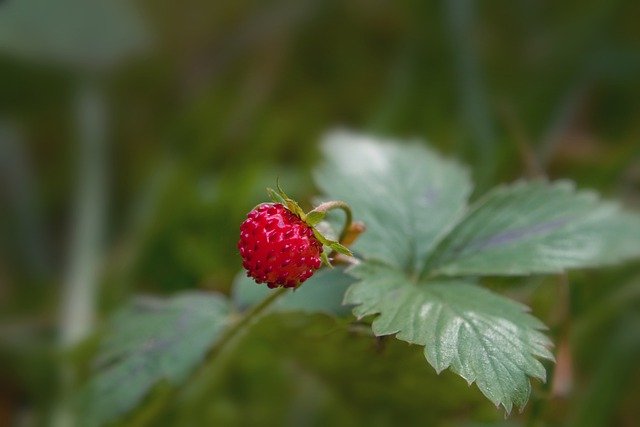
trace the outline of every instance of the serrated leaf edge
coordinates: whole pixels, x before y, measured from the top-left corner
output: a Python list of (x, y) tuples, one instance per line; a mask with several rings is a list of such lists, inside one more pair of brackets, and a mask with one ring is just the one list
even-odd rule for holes
[[(432, 360), (428, 353), (427, 345), (410, 341), (403, 337), (403, 329), (394, 330), (383, 333), (377, 330), (376, 321), (382, 313), (375, 307), (367, 307), (362, 312), (362, 307), (366, 302), (352, 299), (354, 291), (362, 282), (363, 277), (359, 276), (358, 267), (363, 267), (368, 263), (363, 263), (344, 270), (359, 280), (352, 284), (347, 290), (343, 299), (343, 305), (353, 305), (353, 314), (359, 320), (371, 315), (375, 316), (372, 323), (372, 330), (376, 336), (384, 336), (393, 335), (396, 339), (424, 347), (423, 353), (425, 358), (438, 374), (448, 369), (460, 376), (470, 385), (476, 382), (478, 388), (496, 407), (503, 406), (507, 415), (512, 411), (514, 401), (502, 401), (491, 398), (477, 382), (477, 378), (469, 378), (463, 373), (453, 367), (450, 362), (444, 365)], [(531, 309), (526, 305), (505, 297), (514, 307), (519, 308), (532, 324), (531, 328), (533, 332), (537, 333), (541, 346), (532, 356), (541, 365), (541, 359), (555, 362), (555, 358), (551, 352), (553, 344), (549, 338), (541, 332), (549, 328), (538, 319), (530, 314)], [(523, 372), (525, 376), (538, 379), (546, 383), (546, 370), (539, 374)], [(518, 406), (521, 412), (528, 401), (531, 387), (530, 381), (526, 381), (528, 385), (527, 398)], [(393, 269), (394, 267), (375, 262), (371, 263), (380, 267)], [(404, 285), (398, 285), (395, 289), (400, 289)], [(487, 292), (491, 292), (483, 288), (480, 288)]]

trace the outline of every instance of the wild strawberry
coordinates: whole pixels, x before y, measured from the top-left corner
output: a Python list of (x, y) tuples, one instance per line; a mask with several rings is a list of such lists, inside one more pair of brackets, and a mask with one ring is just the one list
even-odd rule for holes
[(238, 246), (243, 262), (243, 266), (247, 271), (247, 275), (254, 278), (257, 283), (266, 283), (270, 289), (281, 286), (295, 288), (310, 277), (321, 266), (322, 244), (315, 236), (312, 228), (299, 217), (280, 203), (262, 204), (255, 208), (247, 215), (247, 219), (241, 224)]

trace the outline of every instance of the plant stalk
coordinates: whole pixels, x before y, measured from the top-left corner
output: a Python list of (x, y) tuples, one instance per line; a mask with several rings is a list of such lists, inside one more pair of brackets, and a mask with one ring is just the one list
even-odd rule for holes
[(350, 206), (346, 202), (342, 201), (330, 201), (321, 204), (308, 213), (317, 212), (321, 212), (325, 213), (331, 210), (337, 209), (341, 209), (345, 214), (345, 222), (342, 231), (339, 236), (338, 241), (342, 243), (349, 232), (353, 221), (353, 217), (352, 212)]
[(214, 381), (218, 372), (218, 367), (224, 364), (221, 359), (232, 350), (253, 323), (257, 321), (273, 303), (288, 292), (289, 288), (282, 287), (272, 292), (258, 304), (252, 307), (247, 311), (230, 327), (225, 331), (221, 337), (208, 353), (201, 368), (196, 371), (192, 376), (193, 383), (189, 386), (181, 393), (181, 397), (185, 401), (193, 401), (195, 396), (199, 396), (206, 391), (206, 387)]
[[(107, 164), (106, 160), (108, 115), (105, 97), (101, 81), (93, 76), (84, 76), (77, 94), (74, 116), (77, 127), (77, 137), (80, 154), (78, 160), (77, 191), (74, 208), (67, 270), (61, 293), (58, 346), (62, 352), (68, 351), (88, 336), (93, 329), (95, 317), (104, 232), (106, 221), (105, 215), (107, 199)], [(70, 402), (70, 395), (76, 381), (74, 370), (71, 363), (65, 358), (60, 365), (60, 389), (59, 398), (50, 424), (57, 427), (66, 427), (78, 425)]]
[(251, 308), (231, 327), (227, 330), (213, 348), (212, 347), (211, 353), (216, 353), (236, 336), (243, 333), (247, 327), (261, 316), (272, 304), (289, 291), (289, 288), (282, 287), (272, 292), (259, 303)]

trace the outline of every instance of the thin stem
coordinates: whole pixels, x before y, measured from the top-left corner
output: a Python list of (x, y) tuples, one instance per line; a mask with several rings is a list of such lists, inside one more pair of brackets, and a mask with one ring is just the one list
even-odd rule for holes
[(327, 212), (334, 209), (342, 209), (345, 213), (345, 222), (342, 230), (339, 236), (339, 242), (343, 242), (344, 239), (347, 235), (351, 227), (353, 217), (352, 212), (350, 206), (346, 202), (342, 201), (330, 201), (321, 204), (308, 213), (317, 212)]
[(218, 366), (222, 365), (221, 358), (223, 354), (229, 354), (234, 345), (238, 343), (239, 339), (256, 320), (261, 317), (264, 313), (272, 304), (289, 291), (289, 289), (282, 287), (272, 292), (259, 303), (248, 310), (230, 327), (226, 330), (217, 342), (208, 353), (205, 361), (201, 368), (194, 373), (191, 378), (194, 382), (181, 394), (185, 402), (190, 401), (194, 401), (194, 397), (202, 394), (207, 386), (212, 382), (218, 372)]
[(90, 334), (93, 327), (98, 283), (98, 273), (102, 251), (102, 239), (106, 222), (105, 215), (105, 206), (107, 201), (106, 174), (106, 129), (107, 113), (103, 90), (99, 83), (87, 77), (79, 91), (76, 108), (76, 118), (78, 129), (78, 141), (80, 148), (80, 158), (78, 163), (77, 194), (73, 213), (75, 217), (73, 223), (68, 267), (62, 292), (60, 315), (60, 345), (66, 349), (72, 347)]
[[(102, 81), (94, 76), (84, 76), (77, 95), (75, 116), (80, 154), (78, 166), (77, 193), (74, 209), (75, 218), (73, 223), (68, 264), (61, 295), (58, 345), (62, 351), (68, 350), (87, 337), (93, 330), (103, 244), (103, 237), (106, 221), (105, 217), (107, 198), (107, 165), (106, 158), (108, 113)], [(70, 396), (77, 379), (71, 362), (65, 358), (59, 365), (60, 391), (49, 424), (56, 427), (77, 426), (77, 420), (71, 404)]]
[(254, 306), (245, 313), (232, 327), (228, 329), (212, 349), (211, 352), (212, 354), (217, 352), (236, 336), (240, 334), (267, 309), (278, 299), (290, 289), (283, 287), (281, 287), (271, 293), (258, 304)]

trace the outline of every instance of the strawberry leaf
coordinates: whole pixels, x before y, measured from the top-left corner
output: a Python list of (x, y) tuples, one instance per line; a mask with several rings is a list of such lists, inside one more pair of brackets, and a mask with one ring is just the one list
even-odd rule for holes
[[(327, 238), (314, 228), (313, 231), (315, 237), (325, 246), (336, 252), (340, 253), (344, 255), (351, 256), (353, 255), (351, 251), (346, 247), (338, 242)], [(324, 254), (327, 251), (323, 251)]]
[(278, 189), (278, 193), (284, 202), (284, 204), (289, 210), (295, 214), (304, 221), (306, 220), (306, 215), (298, 203), (290, 197), (284, 191), (280, 185), (280, 180), (276, 184)]
[(353, 256), (352, 252), (346, 247), (338, 242), (333, 241), (329, 243), (329, 247), (336, 252), (347, 256)]
[(514, 405), (522, 407), (527, 401), (530, 390), (529, 377), (544, 379), (546, 372), (538, 359), (552, 359), (549, 340), (540, 332), (544, 325), (525, 312), (525, 307), (474, 285), (475, 279), (418, 279), (428, 276), (427, 261), (439, 257), (438, 246), (461, 219), (467, 209), (465, 202), (472, 188), (466, 171), (455, 163), (444, 160), (421, 145), (403, 145), (342, 132), (330, 134), (326, 139), (324, 149), (327, 159), (315, 175), (319, 187), (324, 190), (326, 198), (346, 200), (352, 207), (355, 217), (365, 223), (367, 229), (353, 245), (353, 250), (365, 261), (350, 271), (361, 281), (348, 288), (344, 303), (356, 305), (353, 313), (358, 317), (379, 314), (372, 324), (373, 332), (378, 336), (395, 334), (398, 339), (425, 346), (425, 357), (439, 371), (449, 368), (471, 382), (476, 382), (481, 391), (493, 402), (510, 412)]
[(316, 170), (315, 177), (317, 184), (325, 193), (324, 199), (345, 200), (351, 206), (356, 218), (366, 223), (367, 229), (354, 244), (352, 249), (366, 259), (374, 259), (405, 270), (414, 271), (421, 270), (428, 255), (464, 213), (467, 198), (472, 188), (467, 171), (456, 163), (445, 160), (419, 143), (400, 144), (345, 132), (333, 132), (326, 136), (323, 146), (326, 161)]
[(306, 221), (306, 214), (298, 204), (297, 202), (296, 202), (292, 199), (287, 198), (285, 201), (285, 207), (292, 212), (304, 221)]
[(533, 273), (549, 273), (562, 272), (569, 268), (586, 267), (609, 264), (640, 255), (640, 216), (625, 213), (615, 204), (601, 201), (595, 193), (584, 191), (575, 191), (573, 183), (565, 181), (551, 183), (537, 181), (528, 183), (523, 182), (496, 188), (475, 204), (451, 233), (440, 245), (427, 268), (427, 272), (451, 275), (519, 275)]
[(284, 205), (287, 209), (296, 215), (304, 221), (306, 221), (306, 215), (305, 213), (295, 200), (291, 199), (284, 191), (281, 187), (278, 179), (277, 184), (277, 191), (267, 187), (267, 191), (271, 199), (276, 203), (280, 203)]
[(333, 269), (334, 268), (329, 259), (327, 253), (329, 252), (325, 249), (324, 248), (322, 254), (321, 252), (321, 257), (322, 263), (331, 269)]
[(355, 305), (354, 314), (359, 318), (377, 314), (371, 327), (376, 336), (395, 335), (398, 339), (423, 346), (426, 359), (439, 372), (448, 368), (460, 375), (470, 384), (475, 382), (484, 395), (496, 405), (502, 405), (508, 413), (514, 405), (522, 408), (527, 402), (531, 387), (528, 376), (545, 381), (546, 373), (540, 359), (553, 359), (548, 338), (540, 332), (545, 326), (527, 312), (527, 307), (477, 286), (469, 279), (427, 281), (413, 282), (403, 273), (392, 267), (369, 263), (364, 263), (352, 268), (351, 273), (360, 280), (348, 289), (344, 302)]
[(372, 326), (375, 335), (395, 335), (399, 339), (425, 346), (425, 356), (438, 372), (448, 367), (471, 383), (475, 381), (482, 392), (493, 402), (510, 411), (514, 405), (522, 407), (526, 403), (530, 390), (529, 377), (544, 379), (546, 371), (538, 359), (552, 359), (547, 338), (540, 331), (544, 326), (525, 312), (525, 307), (475, 286), (473, 276), (561, 272), (568, 268), (608, 264), (640, 255), (640, 217), (622, 211), (617, 205), (600, 201), (592, 192), (576, 192), (569, 182), (548, 183), (540, 181), (497, 188), (467, 210), (466, 200), (471, 188), (464, 170), (418, 145), (400, 145), (342, 132), (328, 135), (324, 147), (327, 159), (314, 176), (328, 197), (346, 200), (350, 203), (357, 218), (365, 222), (367, 230), (353, 245), (354, 251), (366, 260), (351, 271), (361, 281), (349, 287), (344, 302), (355, 305), (354, 314), (359, 317), (377, 314)]
[(216, 294), (197, 292), (192, 292), (165, 299), (150, 297), (140, 298), (119, 311), (111, 318), (106, 337), (101, 345), (96, 362), (96, 372), (81, 394), (83, 425), (102, 425), (116, 419), (136, 406), (156, 384), (165, 381), (177, 385), (184, 381), (216, 341), (229, 320), (230, 307), (225, 298)]
[(285, 198), (283, 198), (281, 194), (271, 188), (266, 188), (267, 192), (270, 198), (274, 203), (278, 203), (286, 206), (286, 202)]
[(313, 227), (314, 226), (318, 224), (325, 218), (326, 214), (326, 212), (320, 211), (312, 211), (307, 214), (306, 215), (305, 221), (308, 225)]

